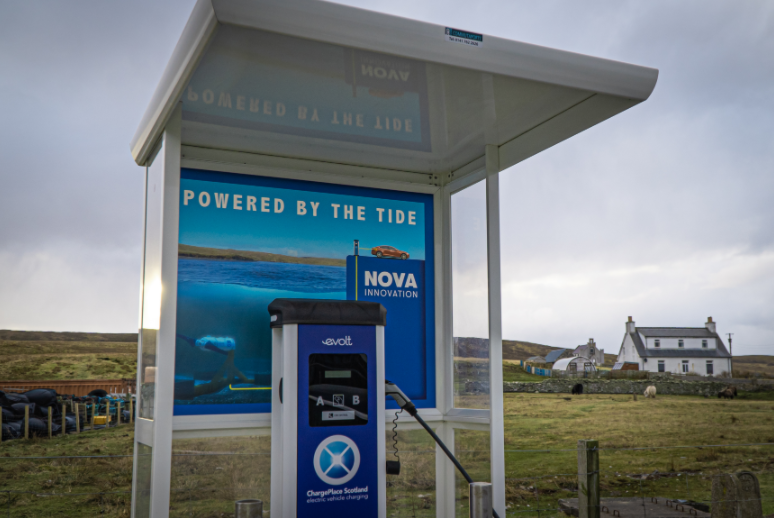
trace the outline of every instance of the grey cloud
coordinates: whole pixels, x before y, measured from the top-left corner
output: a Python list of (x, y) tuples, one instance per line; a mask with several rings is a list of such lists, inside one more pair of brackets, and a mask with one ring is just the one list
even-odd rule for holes
[[(720, 322), (721, 332), (736, 332), (735, 352), (762, 353), (774, 348), (774, 202), (774, 152), (771, 145), (774, 122), (774, 3), (708, 0), (481, 1), (350, 0), (343, 3), (493, 35), (659, 68), (661, 77), (650, 100), (505, 172), (502, 178), (504, 336), (570, 347), (594, 336), (608, 352), (617, 351), (627, 314), (647, 325), (699, 326), (711, 314)], [(0, 109), (4, 121), (0, 129), (0, 283), (13, 299), (32, 301), (45, 296), (89, 311), (56, 312), (47, 305), (26, 312), (0, 306), (0, 326), (124, 331), (135, 329), (142, 225), (142, 171), (132, 163), (127, 146), (191, 10), (194, 0), (171, 2), (104, 3), (68, 2), (4, 3), (0, 11)], [(75, 278), (84, 286), (80, 295), (69, 294), (75, 284), (57, 277)], [(47, 288), (24, 274), (49, 281)]]

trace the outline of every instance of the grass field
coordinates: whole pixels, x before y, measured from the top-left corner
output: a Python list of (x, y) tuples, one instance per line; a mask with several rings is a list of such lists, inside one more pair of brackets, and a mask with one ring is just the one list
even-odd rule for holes
[[(653, 400), (614, 395), (505, 394), (505, 433), (508, 513), (529, 517), (539, 507), (541, 516), (564, 516), (553, 511), (559, 498), (577, 497), (577, 440), (582, 438), (599, 440), (602, 497), (653, 496), (709, 501), (712, 475), (746, 469), (759, 472), (765, 515), (774, 513), (774, 393), (744, 394), (732, 401), (667, 395)], [(10, 503), (12, 517), (53, 516), (128, 516), (129, 496), (121, 491), (130, 491), (132, 458), (12, 460), (14, 456), (129, 455), (133, 452), (131, 426), (43, 440), (15, 441), (0, 444), (0, 491), (17, 490), (32, 494), (15, 494), (0, 504), (1, 511)], [(236, 499), (251, 497), (268, 498), (270, 437), (232, 438), (174, 440), (172, 516), (229, 517)], [(389, 516), (434, 517), (434, 452), (429, 438), (421, 429), (398, 432), (403, 475), (389, 478), (388, 499)], [(459, 458), (477, 480), (488, 480), (488, 431), (458, 430), (454, 444)], [(466, 510), (465, 485), (459, 485), (458, 515)], [(763, 445), (723, 447), (719, 445), (753, 443)], [(113, 492), (107, 495), (78, 495), (78, 493)], [(668, 448), (711, 444), (705, 448)]]
[(767, 376), (774, 377), (774, 357), (762, 355), (752, 355), (750, 356), (737, 356), (733, 358), (733, 363), (735, 375), (745, 375), (748, 373), (754, 375), (760, 374)]
[(126, 378), (136, 377), (137, 345), (136, 338), (134, 342), (118, 342), (83, 340), (34, 340), (0, 339), (0, 380), (50, 380), (73, 379)]

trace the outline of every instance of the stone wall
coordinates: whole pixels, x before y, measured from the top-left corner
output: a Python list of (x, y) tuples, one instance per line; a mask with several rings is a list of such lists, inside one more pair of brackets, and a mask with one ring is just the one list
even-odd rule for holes
[[(542, 382), (504, 382), (504, 392), (571, 393), (572, 387), (578, 383), (583, 384), (583, 394), (628, 394), (635, 393), (642, 395), (646, 387), (653, 385), (657, 390), (657, 394), (666, 395), (690, 395), (716, 397), (719, 392), (729, 385), (729, 382), (713, 381), (654, 380), (620, 380), (550, 378)], [(755, 392), (774, 389), (769, 384), (746, 384), (742, 386), (736, 385), (741, 390)]]

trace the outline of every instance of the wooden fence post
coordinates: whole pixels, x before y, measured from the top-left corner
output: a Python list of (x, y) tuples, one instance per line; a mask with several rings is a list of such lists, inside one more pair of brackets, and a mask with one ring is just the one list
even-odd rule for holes
[(25, 439), (29, 439), (29, 405), (25, 405), (24, 427), (25, 431)]
[(119, 400), (117, 403), (117, 425), (120, 425), (122, 416), (121, 414), (122, 410), (122, 402)]
[(579, 518), (600, 518), (600, 513), (599, 464), (599, 458), (598, 441), (594, 440), (578, 440), (578, 487), (579, 509)]
[(76, 433), (80, 433), (80, 412), (79, 405), (78, 403), (74, 403), (74, 411), (76, 418)]
[(92, 407), (91, 426), (91, 430), (94, 430), (95, 425), (96, 407), (96, 403), (95, 405), (93, 401), (92, 403)]
[(52, 437), (52, 408), (50, 405), (48, 408), (48, 434), (50, 440)]
[(106, 405), (106, 423), (105, 428), (106, 430), (109, 426), (110, 420), (110, 400), (107, 400)]
[(67, 406), (65, 402), (63, 402), (62, 405), (62, 432), (61, 430), (62, 435), (66, 435), (66, 423), (67, 425), (66, 418), (66, 414)]
[(2, 413), (0, 410), (0, 443), (2, 443)]
[(133, 399), (131, 394), (130, 392), (129, 399), (129, 420), (130, 424), (133, 423), (133, 415), (134, 411), (133, 406)]

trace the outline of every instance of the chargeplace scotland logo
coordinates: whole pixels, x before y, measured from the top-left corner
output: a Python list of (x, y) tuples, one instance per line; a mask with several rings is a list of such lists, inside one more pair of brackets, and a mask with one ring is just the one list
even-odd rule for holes
[(322, 441), (317, 448), (313, 460), (316, 473), (323, 482), (332, 485), (340, 485), (346, 483), (352, 479), (358, 471), (360, 463), (360, 453), (356, 444), (348, 437), (341, 435), (333, 435)]

